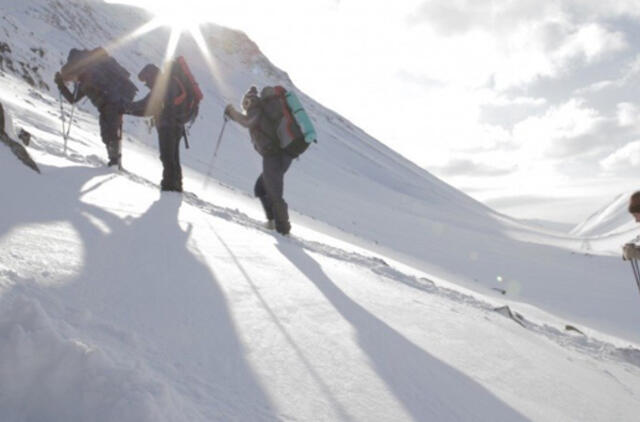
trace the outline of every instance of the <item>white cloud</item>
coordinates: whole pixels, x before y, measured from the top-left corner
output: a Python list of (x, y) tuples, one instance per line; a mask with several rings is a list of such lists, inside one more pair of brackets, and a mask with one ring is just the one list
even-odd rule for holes
[(538, 107), (547, 104), (547, 100), (545, 98), (537, 97), (533, 97), (519, 96), (511, 98), (504, 95), (498, 95), (485, 102), (485, 105), (498, 106), (504, 107), (505, 106), (525, 106)]
[(640, 127), (640, 110), (638, 106), (634, 104), (626, 102), (617, 104), (617, 115), (618, 125), (621, 127)]
[(608, 156), (600, 162), (601, 168), (608, 172), (615, 173), (624, 172), (630, 170), (635, 170), (636, 173), (640, 171), (640, 139), (627, 144)]
[(563, 44), (552, 54), (559, 64), (565, 63), (577, 57), (584, 57), (587, 63), (591, 63), (606, 54), (613, 53), (626, 49), (628, 45), (624, 35), (620, 32), (613, 32), (608, 30), (599, 24), (593, 23), (576, 28), (578, 29), (566, 37)]
[(559, 106), (549, 108), (544, 115), (530, 117), (515, 125), (513, 132), (514, 141), (520, 146), (520, 154), (525, 157), (535, 158), (554, 157), (585, 152), (586, 148), (584, 144), (570, 142), (595, 133), (607, 120), (599, 114), (597, 110), (587, 107), (582, 100), (572, 99)]

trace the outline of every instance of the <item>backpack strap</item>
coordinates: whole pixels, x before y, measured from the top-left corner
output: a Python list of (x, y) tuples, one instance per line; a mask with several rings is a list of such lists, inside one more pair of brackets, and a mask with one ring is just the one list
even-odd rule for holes
[(173, 76), (172, 79), (177, 82), (178, 85), (181, 90), (181, 94), (176, 97), (173, 101), (173, 104), (177, 106), (180, 105), (186, 100), (187, 96), (187, 91), (183, 83), (177, 77)]
[[(271, 141), (272, 145), (280, 149), (280, 141), (276, 138), (274, 139), (271, 135), (265, 132), (259, 124), (254, 128), (261, 133), (267, 138)], [(260, 97), (259, 100), (255, 106), (260, 108), (261, 112), (261, 118), (265, 118), (273, 124), (275, 125), (277, 122), (268, 115), (264, 110), (262, 102), (264, 100)]]
[(186, 149), (189, 149), (190, 147), (187, 134), (186, 127), (185, 129), (183, 125), (183, 136), (185, 140), (185, 145)]

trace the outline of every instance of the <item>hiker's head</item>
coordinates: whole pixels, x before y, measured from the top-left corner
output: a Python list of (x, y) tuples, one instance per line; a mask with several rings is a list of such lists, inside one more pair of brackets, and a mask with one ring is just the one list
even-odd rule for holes
[(242, 100), (242, 106), (243, 110), (247, 111), (250, 108), (255, 104), (257, 104), (258, 100), (259, 100), (258, 95), (257, 88), (253, 85), (245, 94)]
[(138, 75), (139, 80), (143, 82), (147, 87), (152, 88), (160, 71), (158, 67), (153, 64), (147, 64), (140, 72)]
[(629, 201), (628, 211), (634, 216), (636, 222), (640, 222), (640, 191), (636, 191), (638, 192), (633, 193), (630, 198)]

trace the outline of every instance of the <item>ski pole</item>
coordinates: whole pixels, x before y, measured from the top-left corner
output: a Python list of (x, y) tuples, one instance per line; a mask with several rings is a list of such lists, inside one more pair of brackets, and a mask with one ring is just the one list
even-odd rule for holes
[(639, 290), (640, 292), (640, 269), (639, 269), (637, 260), (633, 259), (630, 260), (631, 265), (634, 275), (635, 280)]
[(59, 100), (61, 116), (61, 122), (62, 128), (61, 133), (64, 139), (66, 131), (65, 124), (65, 120), (64, 107), (62, 98), (62, 94), (59, 90)]
[(72, 106), (69, 121), (67, 128), (67, 130), (64, 136), (64, 153), (66, 156), (67, 150), (67, 144), (70, 134), (71, 127), (72, 127), (75, 108), (75, 102)]
[[(71, 128), (73, 123), (73, 118), (75, 110), (75, 103), (72, 103), (72, 107), (71, 110), (69, 124), (65, 129), (65, 121), (63, 104), (61, 91), (59, 92), (59, 96), (61, 112), (62, 128), (62, 132), (64, 143), (64, 153), (66, 156), (67, 150), (67, 143), (70, 133)], [(74, 83), (74, 88), (73, 97), (74, 101), (78, 92), (79, 87), (77, 83)]]
[(222, 140), (226, 125), (228, 121), (228, 118), (225, 114), (222, 127), (218, 137), (216, 147), (210, 163), (208, 169), (203, 185), (203, 190), (206, 188), (209, 178), (213, 169), (216, 157)]
[(227, 118), (225, 114), (223, 123), (220, 134), (219, 134), (215, 150), (214, 151), (214, 159), (217, 155), (218, 151), (221, 144), (222, 139), (225, 128), (226, 125), (228, 121), (228, 116)]

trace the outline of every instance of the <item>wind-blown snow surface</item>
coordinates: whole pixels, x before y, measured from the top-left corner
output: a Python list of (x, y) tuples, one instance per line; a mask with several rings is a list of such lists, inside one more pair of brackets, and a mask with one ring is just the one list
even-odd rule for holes
[[(215, 85), (190, 44), (181, 45), (205, 90), (206, 100), (191, 136), (192, 149), (185, 152), (185, 187), (196, 194), (160, 194), (156, 183), (161, 171), (153, 134), (139, 121), (127, 118), (124, 163), (129, 172), (114, 173), (106, 169), (94, 111), (88, 103), (78, 112), (66, 156), (62, 154), (58, 105), (54, 93), (44, 88), (70, 47), (104, 45), (143, 22), (142, 14), (93, 2), (32, 1), (21, 5), (3, 0), (3, 29), (15, 65), (0, 77), (0, 96), (16, 125), (35, 135), (29, 150), (42, 169), (42, 176), (31, 172), (0, 146), (0, 421), (42, 421), (381, 420), (635, 420), (640, 409), (640, 354), (637, 348), (640, 299), (630, 273), (617, 256), (585, 256), (581, 239), (531, 229), (498, 215), (406, 161), (336, 115), (304, 97), (320, 131), (320, 142), (295, 163), (287, 178), (287, 197), (293, 210), (294, 238), (284, 238), (261, 229), (259, 204), (247, 195), (260, 168), (244, 131), (230, 125), (207, 189), (203, 184), (225, 101), (239, 98), (248, 84), (289, 83), (284, 73), (272, 67), (245, 37), (211, 26), (208, 39), (223, 81)], [(116, 56), (131, 72), (162, 57), (166, 34), (155, 33), (114, 51)], [(510, 319), (493, 309), (506, 305), (523, 316)], [(35, 87), (24, 83), (24, 62)], [(567, 323), (582, 331), (565, 330)]]

